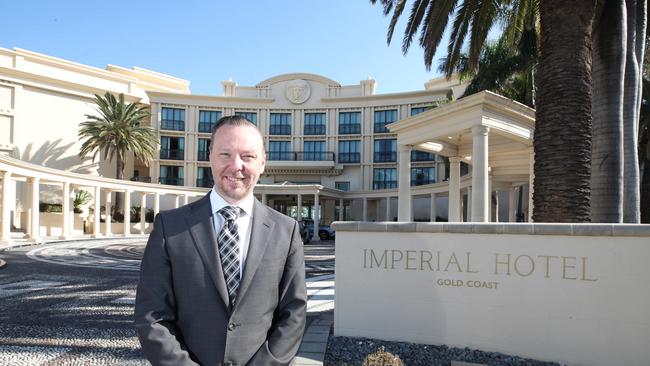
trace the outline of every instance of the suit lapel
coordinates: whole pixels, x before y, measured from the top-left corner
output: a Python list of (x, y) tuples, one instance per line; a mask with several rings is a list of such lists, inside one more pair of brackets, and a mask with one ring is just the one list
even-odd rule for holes
[[(238, 299), (242, 299), (250, 285), (268, 246), (275, 223), (268, 217), (268, 208), (255, 199), (253, 211), (253, 216), (251, 224), (251, 234), (249, 248), (241, 281), (237, 296)], [(240, 303), (239, 301), (235, 304), (235, 308)]]
[(216, 237), (211, 209), (209, 194), (193, 204), (191, 213), (185, 219), (197, 250), (215, 285), (218, 293), (222, 300), (226, 308), (229, 308), (229, 299), (220, 259), (219, 260)]

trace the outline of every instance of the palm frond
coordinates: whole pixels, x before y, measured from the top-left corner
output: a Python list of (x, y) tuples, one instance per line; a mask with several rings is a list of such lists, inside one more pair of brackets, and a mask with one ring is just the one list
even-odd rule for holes
[[(402, 51), (405, 55), (409, 48), (414, 36), (421, 24), (423, 18), (426, 12), (427, 7), (429, 0), (416, 0), (413, 5), (411, 11), (407, 24), (402, 44)], [(437, 0), (430, 0), (432, 1), (439, 1)]]

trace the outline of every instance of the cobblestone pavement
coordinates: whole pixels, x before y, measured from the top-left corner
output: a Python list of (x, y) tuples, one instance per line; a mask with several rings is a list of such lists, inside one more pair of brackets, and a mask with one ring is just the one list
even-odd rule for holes
[[(0, 258), (8, 263), (0, 272), (0, 365), (15, 366), (29, 365), (50, 366), (79, 365), (148, 365), (142, 356), (132, 323), (133, 309), (140, 260), (147, 238), (139, 237), (130, 239), (83, 240), (12, 248), (0, 252)], [(330, 242), (313, 242), (305, 246), (309, 298), (308, 309), (308, 328), (322, 319), (322, 315), (333, 308), (334, 243)]]

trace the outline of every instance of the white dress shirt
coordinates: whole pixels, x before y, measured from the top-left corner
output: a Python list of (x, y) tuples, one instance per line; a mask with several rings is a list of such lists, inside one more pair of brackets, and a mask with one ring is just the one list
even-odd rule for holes
[(253, 212), (254, 198), (252, 194), (246, 197), (236, 205), (232, 205), (225, 201), (213, 188), (210, 194), (210, 199), (216, 236), (218, 237), (225, 220), (218, 212), (220, 209), (226, 206), (235, 206), (241, 208), (244, 212), (244, 214), (235, 220), (238, 228), (238, 232), (240, 240), (239, 247), (240, 279), (242, 276), (249, 247), (251, 232), (251, 223)]

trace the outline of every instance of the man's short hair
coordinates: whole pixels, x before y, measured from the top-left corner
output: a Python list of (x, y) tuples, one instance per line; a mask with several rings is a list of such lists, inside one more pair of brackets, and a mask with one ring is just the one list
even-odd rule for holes
[(209, 147), (210, 151), (212, 148), (212, 144), (217, 130), (224, 126), (249, 126), (255, 128), (258, 133), (264, 147), (264, 140), (262, 135), (255, 124), (246, 118), (242, 116), (238, 115), (233, 115), (231, 116), (226, 116), (221, 118), (216, 122), (212, 128), (211, 133), (211, 137)]

